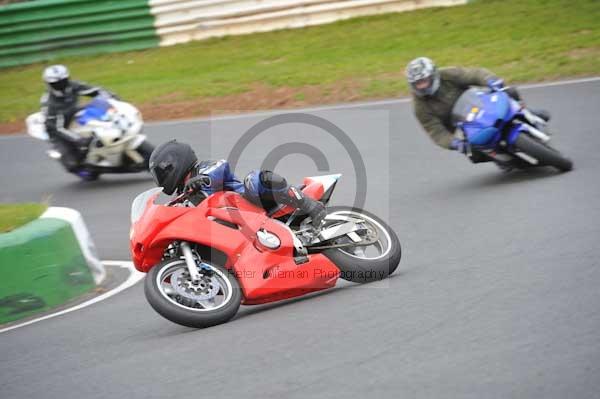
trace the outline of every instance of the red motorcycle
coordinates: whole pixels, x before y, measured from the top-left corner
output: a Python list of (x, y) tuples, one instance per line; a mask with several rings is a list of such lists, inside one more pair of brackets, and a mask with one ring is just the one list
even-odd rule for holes
[[(162, 188), (154, 188), (137, 196), (132, 203), (130, 245), (133, 262), (139, 271), (148, 273), (145, 282), (145, 295), (151, 306), (161, 315), (171, 321), (186, 326), (198, 328), (224, 323), (233, 317), (241, 304), (252, 305), (282, 300), (333, 287), (339, 277), (349, 281), (362, 283), (384, 279), (396, 270), (401, 258), (400, 243), (394, 231), (381, 219), (363, 210), (349, 207), (327, 207), (327, 216), (319, 228), (313, 227), (309, 218), (286, 206), (275, 206), (269, 210), (256, 206), (234, 191), (224, 191), (194, 199), (188, 194), (184, 194), (163, 205), (156, 202)], [(304, 194), (327, 205), (341, 174), (305, 178), (301, 188)]]

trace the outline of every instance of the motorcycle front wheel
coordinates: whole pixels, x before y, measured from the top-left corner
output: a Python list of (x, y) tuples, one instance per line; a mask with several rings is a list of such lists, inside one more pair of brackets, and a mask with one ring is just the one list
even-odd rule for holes
[(137, 150), (144, 159), (144, 166), (148, 171), (149, 167), (149, 163), (150, 157), (155, 148), (152, 144), (147, 141), (144, 141), (137, 149)]
[(240, 286), (235, 277), (225, 269), (216, 265), (204, 263), (200, 271), (201, 277), (199, 281), (193, 281), (190, 276), (185, 261), (181, 259), (172, 259), (161, 262), (152, 268), (145, 279), (145, 295), (152, 308), (163, 317), (175, 323), (192, 328), (204, 328), (224, 323), (230, 320), (237, 312), (241, 303), (242, 295)]
[[(334, 215), (350, 217), (362, 220), (367, 229), (377, 233), (377, 240), (369, 245), (346, 246), (324, 250), (323, 254), (329, 258), (340, 270), (340, 277), (345, 280), (360, 283), (365, 283), (384, 279), (395, 271), (401, 261), (401, 245), (396, 233), (380, 218), (368, 212), (358, 208), (344, 207), (329, 207), (328, 216)], [(334, 242), (335, 245), (344, 245), (352, 243), (351, 237), (343, 237)]]
[(526, 134), (520, 134), (515, 142), (515, 146), (520, 150), (534, 158), (538, 161), (540, 166), (551, 166), (563, 172), (571, 171), (573, 167), (573, 162), (569, 159), (565, 157), (558, 151)]

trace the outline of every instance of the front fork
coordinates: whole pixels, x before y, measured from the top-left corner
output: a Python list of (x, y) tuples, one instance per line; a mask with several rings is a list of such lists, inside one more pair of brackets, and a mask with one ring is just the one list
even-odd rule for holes
[(180, 247), (181, 251), (186, 263), (191, 279), (195, 282), (200, 280), (201, 276), (198, 270), (197, 264), (191, 249), (187, 242), (181, 242)]
[[(191, 278), (194, 283), (198, 281), (203, 277), (199, 271), (199, 266), (204, 269), (202, 260), (198, 254), (194, 255), (194, 254), (188, 242), (182, 241), (180, 245), (181, 252), (186, 263), (187, 268)], [(206, 266), (206, 269), (210, 271), (212, 269)]]
[[(534, 138), (545, 144), (551, 139), (549, 135), (533, 126), (526, 123), (514, 123), (513, 127), (510, 132), (507, 141), (502, 140), (501, 145), (505, 147), (509, 147), (513, 148), (512, 153), (517, 157), (532, 165), (538, 165), (538, 160), (526, 153), (521, 151), (517, 148), (513, 146), (520, 134), (528, 134)], [(541, 119), (533, 114), (529, 111), (523, 108), (523, 112), (526, 118), (530, 115), (536, 118)]]

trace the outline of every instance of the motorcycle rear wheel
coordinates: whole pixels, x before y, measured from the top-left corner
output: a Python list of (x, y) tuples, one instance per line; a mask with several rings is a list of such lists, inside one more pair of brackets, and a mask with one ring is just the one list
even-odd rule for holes
[(380, 218), (359, 208), (343, 207), (328, 207), (328, 215), (334, 214), (359, 218), (363, 219), (371, 228), (377, 230), (378, 236), (378, 241), (372, 245), (361, 247), (350, 247), (327, 249), (322, 252), (342, 271), (340, 277), (345, 280), (358, 283), (365, 283), (384, 279), (395, 271), (401, 261), (401, 245), (396, 233)]
[(163, 317), (175, 323), (192, 328), (203, 328), (225, 323), (235, 316), (241, 303), (242, 297), (241, 289), (235, 277), (221, 266), (205, 263), (211, 270), (201, 269), (202, 279), (195, 284), (190, 278), (185, 261), (181, 259), (171, 259), (159, 263), (150, 270), (145, 279), (145, 295), (152, 308)]

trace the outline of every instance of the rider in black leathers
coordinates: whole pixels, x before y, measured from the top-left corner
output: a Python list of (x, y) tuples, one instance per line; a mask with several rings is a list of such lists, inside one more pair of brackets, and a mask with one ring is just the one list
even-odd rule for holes
[(100, 95), (111, 97), (115, 96), (100, 87), (69, 79), (69, 71), (64, 65), (53, 65), (46, 68), (43, 73), (43, 79), (47, 86), (47, 90), (41, 98), (42, 111), (45, 116), (45, 128), (52, 143), (61, 154), (61, 162), (69, 172), (76, 173), (80, 171), (81, 163), (85, 158), (90, 139), (82, 137), (67, 128), (79, 109), (78, 104), (79, 95), (94, 97)]

